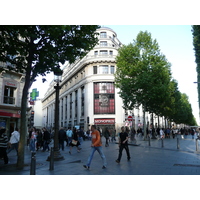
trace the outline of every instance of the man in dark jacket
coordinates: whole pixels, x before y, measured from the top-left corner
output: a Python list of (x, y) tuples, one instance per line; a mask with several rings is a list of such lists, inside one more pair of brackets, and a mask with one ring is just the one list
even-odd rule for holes
[(7, 150), (8, 138), (6, 134), (6, 129), (4, 128), (0, 128), (0, 158), (3, 158), (4, 160), (4, 164), (8, 164), (8, 158), (6, 150)]
[(124, 148), (125, 149), (127, 154), (127, 160), (129, 161), (131, 157), (130, 156), (128, 145), (128, 134), (129, 133), (125, 132), (125, 128), (123, 126), (121, 129), (122, 131), (119, 136), (119, 152), (118, 159), (116, 161), (117, 163), (121, 163), (120, 162), (122, 156), (122, 152)]
[(66, 139), (66, 130), (65, 132), (63, 127), (61, 127), (58, 133), (59, 145), (59, 150), (61, 146), (62, 147), (62, 151), (64, 151), (64, 142)]
[(49, 152), (50, 149), (49, 147), (50, 139), (51, 139), (50, 134), (45, 127), (44, 129), (43, 127), (43, 142), (44, 140), (43, 147), (43, 151), (46, 151), (47, 148)]

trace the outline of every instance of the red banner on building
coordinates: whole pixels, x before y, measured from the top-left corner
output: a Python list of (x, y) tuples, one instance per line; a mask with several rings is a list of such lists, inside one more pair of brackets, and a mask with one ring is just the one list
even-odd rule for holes
[(115, 124), (115, 118), (110, 118), (104, 119), (106, 118), (102, 119), (94, 119), (94, 124)]

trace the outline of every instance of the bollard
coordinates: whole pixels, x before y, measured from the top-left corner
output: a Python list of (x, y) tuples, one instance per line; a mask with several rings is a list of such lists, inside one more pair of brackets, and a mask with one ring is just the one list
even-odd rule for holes
[(164, 141), (162, 137), (161, 142), (163, 148), (164, 146)]
[(36, 153), (34, 152), (32, 152), (31, 157), (31, 162), (30, 171), (30, 175), (35, 175), (36, 173)]
[(52, 147), (51, 146), (50, 157), (49, 170), (54, 170), (54, 148)]
[(149, 138), (149, 146), (151, 146), (150, 141), (150, 135)]
[(181, 148), (180, 147), (179, 142), (179, 138), (177, 138), (177, 149)]
[(197, 152), (199, 148), (198, 147), (198, 139), (196, 139), (196, 150)]

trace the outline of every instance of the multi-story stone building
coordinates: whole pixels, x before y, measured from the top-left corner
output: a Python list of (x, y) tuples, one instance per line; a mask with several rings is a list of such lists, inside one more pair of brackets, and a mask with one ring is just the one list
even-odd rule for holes
[(19, 127), (20, 125), (21, 100), (23, 87), (24, 87), (24, 75), (20, 73), (16, 73), (15, 71), (10, 70), (9, 71), (7, 67), (8, 63), (6, 63), (0, 62), (0, 113), (0, 126), (6, 127), (8, 135), (13, 131), (15, 127)]
[[(103, 27), (97, 30), (99, 34), (99, 42), (83, 59), (79, 60), (72, 64), (66, 64), (63, 69), (62, 80), (60, 84), (61, 88), (59, 97), (60, 101), (59, 105), (60, 109), (59, 120), (61, 127), (65, 127), (82, 126), (86, 130), (89, 124), (96, 124), (102, 129), (107, 127), (119, 130), (121, 126), (126, 124), (126, 119), (130, 114), (133, 115), (133, 126), (136, 128), (141, 125), (140, 118), (142, 121), (142, 109), (135, 110), (126, 112), (122, 107), (123, 103), (118, 93), (119, 90), (114, 86), (114, 75), (116, 68), (116, 58), (118, 51), (122, 44), (117, 37), (117, 34), (110, 28)], [(49, 128), (54, 128), (55, 95), (54, 82), (52, 82), (42, 101), (43, 105), (43, 125)], [(147, 114), (147, 121), (149, 120)]]

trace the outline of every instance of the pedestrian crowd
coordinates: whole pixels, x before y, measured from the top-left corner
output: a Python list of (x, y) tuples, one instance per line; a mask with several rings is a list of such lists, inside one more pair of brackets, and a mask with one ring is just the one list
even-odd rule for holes
[[(188, 128), (184, 127), (179, 129), (177, 128), (154, 128), (146, 129), (146, 137), (155, 138), (153, 139), (157, 138), (158, 140), (160, 139), (169, 138), (173, 138), (173, 139), (179, 135), (183, 138), (181, 139), (187, 139), (187, 137), (191, 136), (193, 140), (196, 133), (197, 138), (200, 132), (200, 128), (196, 130), (197, 129), (192, 128)], [(129, 137), (130, 141), (131, 142), (135, 141), (136, 143), (136, 138), (144, 138), (144, 130), (140, 127), (136, 130), (133, 128), (129, 130), (127, 127), (127, 132), (129, 133)]]
[(48, 152), (50, 150), (49, 145), (50, 144), (52, 139), (52, 135), (45, 127), (41, 129), (37, 129), (34, 127), (30, 129), (29, 128), (29, 132), (27, 140), (27, 145), (29, 145), (30, 151), (33, 152), (37, 151), (41, 149), (44, 153), (47, 149)]
[[(69, 149), (69, 155), (73, 154), (73, 147), (76, 147), (78, 153), (80, 153), (82, 142), (87, 139), (91, 141), (91, 150), (88, 158), (85, 165), (82, 166), (89, 170), (91, 165), (93, 157), (96, 151), (97, 151), (102, 159), (103, 164), (101, 169), (106, 169), (107, 165), (106, 157), (103, 151), (102, 137), (105, 137), (105, 147), (109, 147), (109, 142), (116, 142), (116, 136), (118, 136), (118, 140), (119, 150), (116, 161), (117, 163), (121, 163), (122, 153), (125, 148), (127, 159), (128, 162), (131, 158), (129, 150), (128, 143), (136, 140), (136, 137), (143, 137), (144, 135), (143, 129), (140, 126), (136, 131), (134, 128), (128, 129), (130, 128), (122, 126), (120, 132), (116, 134), (116, 130), (107, 127), (105, 130), (99, 129), (96, 125), (92, 125), (90, 130), (89, 128), (86, 132), (81, 127), (80, 130), (75, 128), (71, 129), (70, 126), (66, 131), (62, 126), (58, 133), (58, 139), (59, 147), (63, 152), (67, 146)], [(31, 152), (34, 152), (40, 150), (43, 152), (50, 150), (49, 145), (51, 143), (54, 134), (47, 130), (45, 127), (41, 129), (37, 129), (34, 127), (29, 130), (27, 141), (27, 143)], [(5, 164), (8, 164), (8, 155), (14, 149), (18, 155), (18, 146), (20, 138), (20, 134), (18, 128), (15, 128), (15, 131), (11, 133), (10, 140), (6, 133), (6, 129), (2, 127), (0, 129), (0, 158), (3, 159)], [(162, 128), (157, 128), (155, 129), (146, 129), (147, 136), (151, 137), (155, 136), (157, 139), (170, 138), (174, 138), (178, 135), (181, 135), (184, 139), (191, 135), (194, 140), (194, 135), (198, 133), (200, 129), (196, 130), (192, 128), (189, 129), (185, 128), (178, 129)]]

